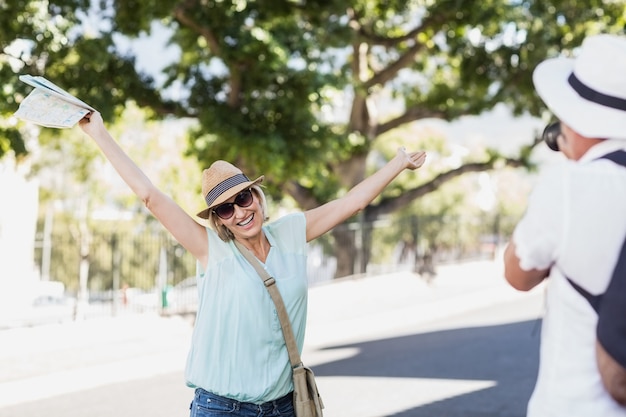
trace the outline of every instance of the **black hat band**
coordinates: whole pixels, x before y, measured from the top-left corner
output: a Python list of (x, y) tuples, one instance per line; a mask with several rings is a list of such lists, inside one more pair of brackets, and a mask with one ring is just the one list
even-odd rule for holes
[(245, 182), (250, 182), (249, 178), (243, 174), (238, 174), (234, 176), (229, 178), (219, 183), (211, 190), (207, 194), (205, 198), (206, 204), (210, 207), (215, 200), (221, 195), (225, 192), (234, 187)]
[(626, 111), (626, 99), (612, 96), (601, 93), (589, 87), (583, 83), (572, 73), (568, 79), (570, 85), (581, 97), (597, 104), (616, 109)]

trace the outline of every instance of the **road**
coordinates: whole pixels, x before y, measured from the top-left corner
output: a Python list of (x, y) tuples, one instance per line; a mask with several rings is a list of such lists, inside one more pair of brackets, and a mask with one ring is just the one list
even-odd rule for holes
[[(349, 280), (313, 288), (310, 294), (310, 315), (304, 359), (314, 370), (326, 408), (324, 417), (522, 417), (533, 386), (537, 368), (540, 319), (543, 299), (542, 290), (519, 294), (504, 285), (496, 267), (467, 265), (448, 274), (441, 273), (432, 287), (407, 274)], [(0, 417), (129, 417), (139, 415), (158, 417), (186, 417), (192, 393), (184, 384), (182, 371), (191, 328), (183, 319), (126, 318), (122, 327), (118, 319), (95, 324), (86, 322), (75, 325), (0, 332), (0, 346), (8, 346), (0, 356)]]

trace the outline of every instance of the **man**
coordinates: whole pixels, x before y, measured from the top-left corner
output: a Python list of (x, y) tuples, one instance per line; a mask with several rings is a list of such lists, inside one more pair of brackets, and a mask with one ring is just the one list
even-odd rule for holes
[[(626, 141), (626, 36), (599, 35), (586, 38), (576, 58), (555, 58), (544, 61), (534, 70), (533, 79), (537, 93), (560, 122), (547, 128), (544, 136), (552, 149), (559, 151), (568, 159), (542, 174), (530, 198), (526, 212), (516, 228), (504, 254), (505, 278), (516, 289), (527, 291), (546, 280), (546, 311), (542, 326), (540, 362), (537, 382), (528, 406), (528, 417), (566, 416), (571, 417), (626, 417), (626, 290), (620, 282), (626, 282), (626, 273), (617, 274), (621, 281), (613, 277), (623, 243), (626, 238), (626, 166), (620, 166), (620, 162), (626, 163)], [(608, 331), (610, 338), (598, 331), (600, 322)]]

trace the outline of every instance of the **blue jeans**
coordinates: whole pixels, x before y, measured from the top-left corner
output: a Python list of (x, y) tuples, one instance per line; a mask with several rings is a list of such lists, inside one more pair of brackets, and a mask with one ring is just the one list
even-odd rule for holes
[(293, 402), (293, 393), (290, 393), (281, 398), (261, 404), (257, 404), (242, 402), (210, 393), (200, 388), (196, 388), (194, 398), (190, 406), (190, 417), (222, 417), (226, 416), (237, 417), (295, 417)]

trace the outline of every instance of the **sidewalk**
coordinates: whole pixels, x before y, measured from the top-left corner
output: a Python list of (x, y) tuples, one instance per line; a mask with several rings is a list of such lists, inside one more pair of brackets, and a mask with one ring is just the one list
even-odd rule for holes
[(309, 315), (307, 327), (307, 336), (303, 356), (330, 343), (345, 343), (383, 338), (391, 335), (399, 337), (398, 328), (411, 328), (497, 303), (528, 296), (510, 287), (504, 278), (501, 262), (487, 261), (472, 261), (463, 263), (438, 266), (435, 280), (429, 285), (415, 273), (401, 272), (385, 275), (339, 280), (313, 288), (309, 295)]
[[(129, 381), (183, 370), (191, 335), (191, 325), (189, 320), (177, 317), (163, 318), (153, 314), (137, 315), (0, 331), (0, 408), (25, 402), (123, 381)], [(430, 286), (417, 275), (407, 272), (376, 276), (344, 279), (312, 287), (309, 294), (309, 317), (303, 358), (309, 366), (329, 361), (322, 348), (330, 345), (383, 338), (391, 335), (398, 336), (399, 328), (409, 331), (414, 327), (486, 306), (490, 303), (502, 303), (525, 295), (510, 288), (503, 278), (497, 262), (482, 261), (438, 267), (435, 281)]]
[(0, 408), (21, 403), (88, 389), (114, 383), (139, 379), (179, 371), (183, 369), (191, 334), (191, 324), (182, 318), (161, 318), (155, 314), (133, 315), (12, 329), (0, 331)]

